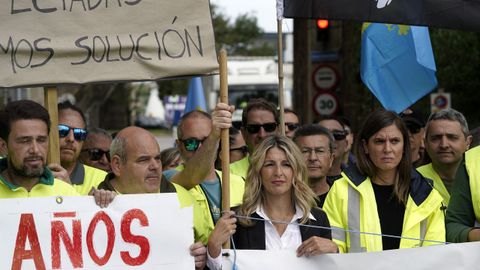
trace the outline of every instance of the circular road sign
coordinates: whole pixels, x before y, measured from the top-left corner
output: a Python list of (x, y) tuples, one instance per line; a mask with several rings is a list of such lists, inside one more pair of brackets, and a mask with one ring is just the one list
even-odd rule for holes
[(329, 65), (324, 64), (320, 64), (322, 65), (317, 66), (314, 71), (312, 75), (312, 78), (314, 86), (319, 90), (334, 90), (334, 89), (337, 85), (339, 81), (339, 77), (338, 73), (335, 68)]
[(330, 115), (335, 114), (338, 110), (339, 104), (338, 99), (335, 94), (329, 91), (321, 91), (314, 97), (313, 102), (313, 108), (314, 110), (317, 115)]
[(443, 109), (447, 108), (449, 103), (449, 99), (444, 95), (437, 95), (434, 100), (434, 105), (439, 109)]

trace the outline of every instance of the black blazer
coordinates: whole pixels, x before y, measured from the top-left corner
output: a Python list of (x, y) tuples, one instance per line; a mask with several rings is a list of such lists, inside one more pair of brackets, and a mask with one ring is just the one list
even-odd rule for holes
[[(236, 232), (233, 236), (233, 239), (236, 249), (248, 249), (265, 250), (265, 228), (264, 221), (255, 220), (253, 226), (245, 227), (237, 222)], [(313, 236), (317, 236), (329, 239), (331, 239), (331, 230), (301, 226), (300, 225), (300, 230), (302, 241), (306, 240)], [(306, 224), (311, 225), (327, 227), (330, 227), (329, 221), (325, 212), (318, 208), (312, 208), (311, 213), (315, 218), (316, 220), (309, 219)], [(263, 219), (258, 214), (254, 213), (250, 217)], [(233, 242), (231, 246), (233, 247)]]

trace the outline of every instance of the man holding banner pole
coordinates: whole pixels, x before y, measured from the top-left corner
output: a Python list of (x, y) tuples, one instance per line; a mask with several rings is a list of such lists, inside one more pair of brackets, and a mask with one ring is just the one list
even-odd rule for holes
[[(203, 222), (201, 227), (196, 232), (195, 239), (206, 244), (210, 233), (214, 230), (214, 225), (221, 215), (221, 202), (222, 172), (215, 170), (214, 165), (217, 153), (221, 130), (230, 128), (233, 107), (223, 103), (218, 103), (212, 115), (202, 111), (192, 111), (182, 116), (177, 131), (178, 140), (176, 144), (185, 163), (174, 170), (169, 170), (164, 172), (164, 176), (172, 182), (182, 186), (190, 192), (194, 199), (194, 204), (203, 212), (196, 215), (195, 219), (199, 219)], [(231, 196), (230, 205), (235, 206), (240, 204), (242, 200), (244, 188), (244, 182), (242, 178), (236, 175), (230, 174), (230, 184)]]
[[(142, 128), (131, 126), (121, 130), (112, 142), (110, 150), (111, 154), (111, 164), (112, 172), (107, 175), (104, 181), (97, 188), (113, 191), (119, 194), (130, 194), (163, 193), (176, 192), (180, 202), (181, 208), (192, 205), (192, 199), (188, 191), (178, 185), (169, 182), (162, 178), (162, 166), (160, 158), (160, 148), (154, 136), (148, 131)], [(206, 263), (206, 247), (200, 242), (196, 242), (190, 246), (190, 254), (194, 256), (196, 269), (203, 269)], [(194, 216), (198, 210), (194, 209)], [(194, 228), (195, 224), (198, 220), (194, 220)]]

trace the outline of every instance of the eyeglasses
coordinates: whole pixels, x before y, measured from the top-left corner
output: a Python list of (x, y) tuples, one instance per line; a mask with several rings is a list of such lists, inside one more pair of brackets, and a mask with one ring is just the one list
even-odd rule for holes
[(297, 123), (287, 123), (286, 121), (285, 125), (289, 131), (293, 131), (297, 129), (299, 126), (299, 124)]
[(273, 122), (272, 123), (258, 124), (247, 124), (246, 127), (247, 132), (251, 134), (255, 134), (259, 132), (261, 127), (262, 128), (263, 128), (265, 132), (271, 132), (275, 131), (278, 125), (277, 123)]
[(312, 153), (316, 155), (318, 157), (326, 156), (330, 152), (326, 149), (322, 148), (315, 148), (305, 147), (301, 149), (301, 151), (304, 156), (308, 156)]
[(62, 138), (67, 137), (69, 134), (70, 130), (73, 130), (74, 139), (78, 141), (85, 141), (87, 136), (87, 130), (83, 128), (73, 128), (69, 126), (61, 124), (59, 124), (58, 127), (59, 133), (59, 137)]
[(188, 138), (190, 139), (180, 140), (183, 144), (186, 150), (190, 152), (192, 152), (196, 151), (199, 147), (200, 145), (206, 139), (201, 140), (194, 138)]
[(332, 134), (335, 140), (338, 141), (343, 140), (345, 139), (347, 135), (346, 132), (342, 131), (332, 131)]
[(248, 153), (248, 147), (245, 145), (240, 147), (234, 148), (230, 148), (229, 150), (230, 152), (235, 151), (241, 151), (243, 153)]
[(93, 149), (82, 149), (82, 152), (88, 152), (89, 158), (92, 161), (98, 161), (105, 155), (108, 161), (110, 162), (110, 155), (109, 151), (104, 151), (100, 149), (96, 148), (91, 148)]

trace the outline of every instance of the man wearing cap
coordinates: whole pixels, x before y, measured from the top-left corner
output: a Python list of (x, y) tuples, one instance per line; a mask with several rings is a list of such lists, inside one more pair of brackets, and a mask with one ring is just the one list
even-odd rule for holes
[(426, 125), (426, 150), (430, 157), (432, 162), (417, 169), (422, 175), (434, 181), (434, 188), (442, 195), (444, 205), (448, 206), (450, 199), (450, 192), (453, 185), (455, 176), (458, 168), (462, 160), (463, 155), (469, 148), (472, 138), (469, 134), (468, 124), (463, 114), (453, 109), (446, 109), (431, 114)]
[[(259, 143), (266, 137), (277, 133), (279, 120), (278, 112), (274, 104), (262, 98), (250, 100), (242, 113), (242, 122), (241, 133), (248, 147), (249, 152), (251, 155)], [(230, 165), (230, 173), (246, 178), (249, 164), (250, 164), (248, 155), (246, 157)]]
[(58, 104), (58, 122), (60, 153), (61, 166), (67, 170), (71, 183), (78, 192), (82, 195), (86, 195), (96, 188), (100, 182), (102, 182), (106, 175), (106, 172), (80, 163), (78, 158), (80, 154), (83, 144), (87, 136), (86, 123), (85, 118), (82, 111), (76, 106), (67, 101), (63, 103)]
[(412, 163), (414, 167), (417, 167), (424, 164), (422, 164), (424, 160), (425, 145), (424, 141), (425, 137), (425, 125), (424, 121), (420, 115), (409, 108), (400, 114), (400, 116), (404, 122), (407, 127), (409, 133), (410, 149)]

